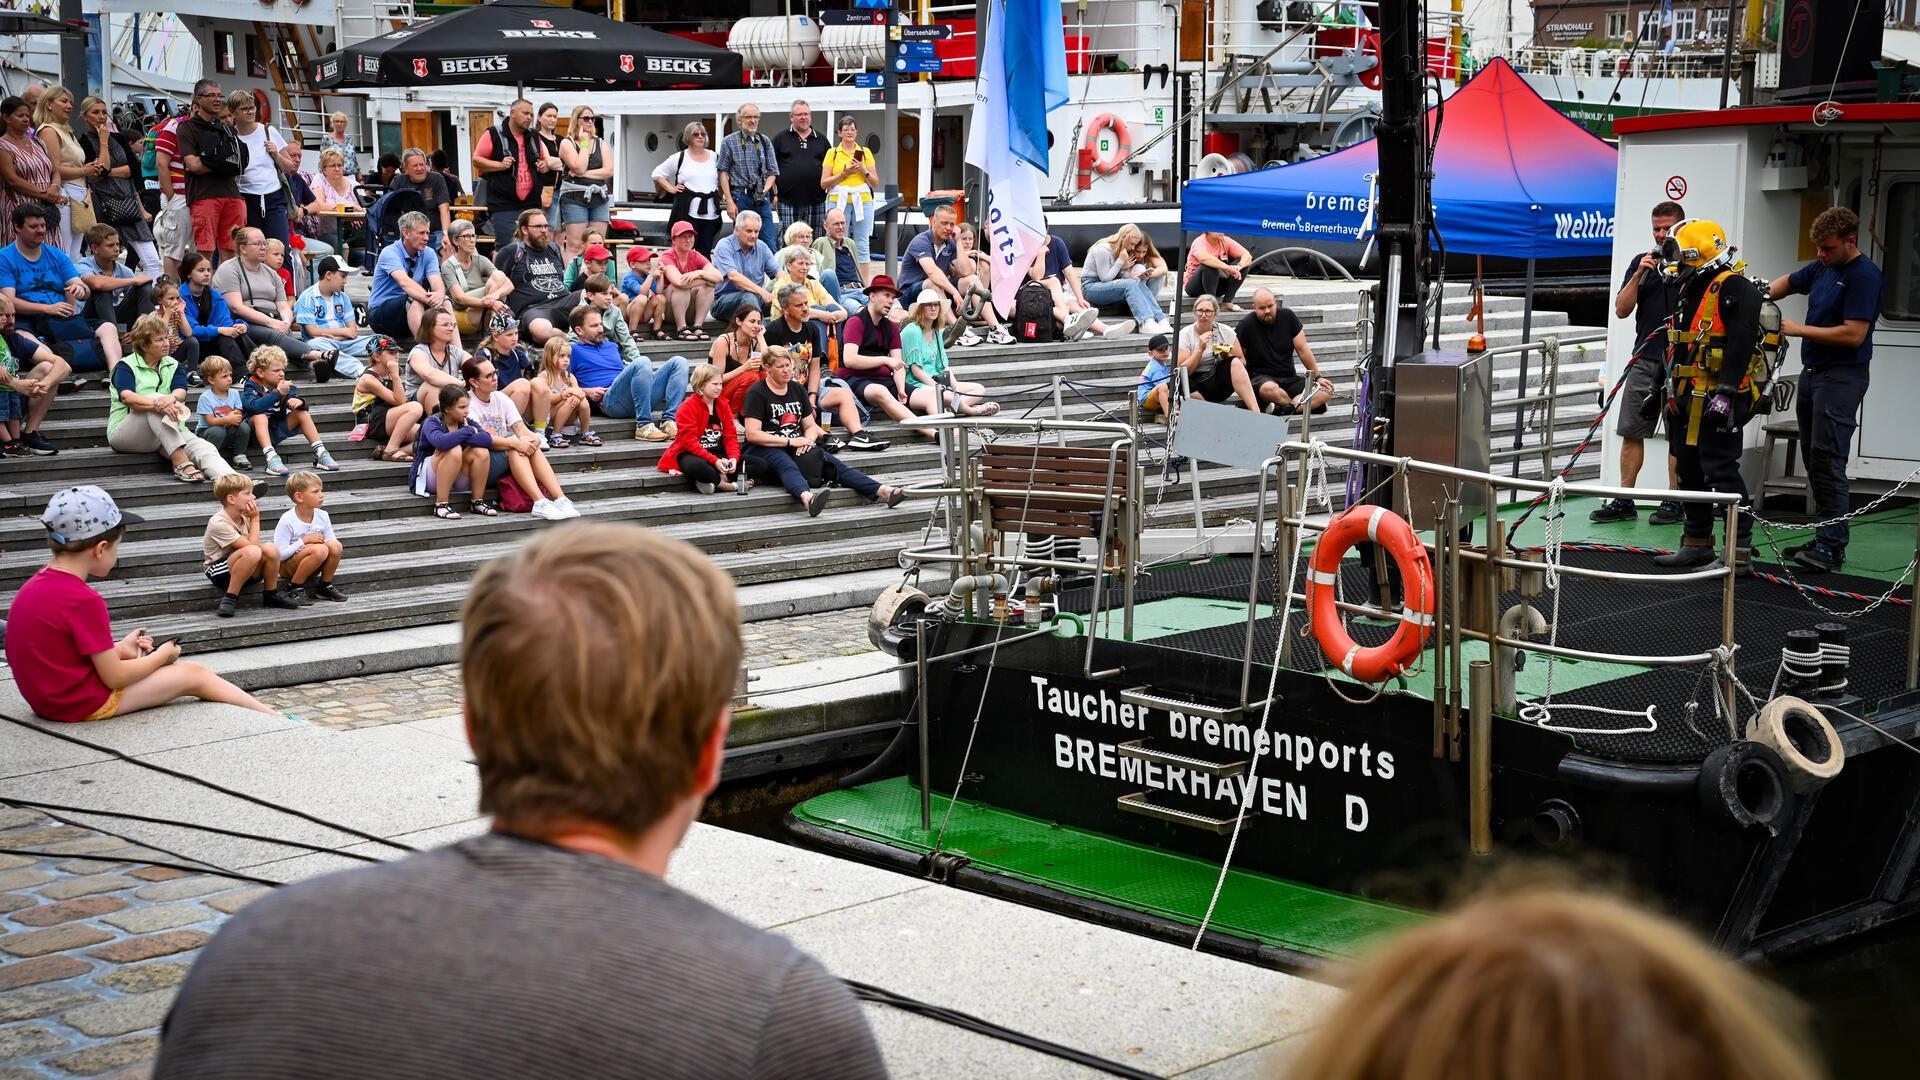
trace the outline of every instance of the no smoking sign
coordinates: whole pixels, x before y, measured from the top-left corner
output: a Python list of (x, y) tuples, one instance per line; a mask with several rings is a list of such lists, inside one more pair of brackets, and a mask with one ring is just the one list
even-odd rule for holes
[(1678, 200), (1684, 198), (1688, 190), (1688, 183), (1683, 176), (1676, 175), (1668, 178), (1665, 185), (1666, 197), (1672, 200)]

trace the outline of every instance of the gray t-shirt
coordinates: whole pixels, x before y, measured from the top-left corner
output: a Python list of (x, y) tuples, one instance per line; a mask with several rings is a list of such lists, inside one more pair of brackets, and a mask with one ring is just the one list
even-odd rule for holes
[(755, 1077), (880, 1078), (887, 1074), (865, 1018), (848, 988), (784, 938), (748, 926), (651, 875), (599, 857), (495, 833), (379, 866), (339, 873), (289, 886), (251, 905), (220, 931), (191, 971), (164, 1027), (156, 1080), (265, 1080), (318, 1077), (512, 1079), (540, 1076), (714, 1080)]
[(239, 257), (224, 260), (212, 275), (211, 288), (223, 294), (238, 293), (241, 301), (261, 313), (270, 317), (276, 317), (278, 301), (285, 299), (285, 282), (264, 261), (249, 273)]

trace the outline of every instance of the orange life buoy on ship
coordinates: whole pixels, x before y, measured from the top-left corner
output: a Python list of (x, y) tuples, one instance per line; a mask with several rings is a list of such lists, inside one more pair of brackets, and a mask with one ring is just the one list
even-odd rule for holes
[(1383, 68), (1380, 60), (1381, 52), (1380, 34), (1375, 31), (1369, 30), (1363, 32), (1361, 42), (1362, 56), (1371, 56), (1374, 62), (1372, 66), (1358, 72), (1359, 81), (1369, 89), (1378, 90), (1382, 87)]
[(1095, 117), (1089, 129), (1085, 146), (1096, 153), (1100, 136), (1108, 130), (1112, 131), (1116, 141), (1116, 148), (1108, 157), (1094, 161), (1092, 171), (1102, 176), (1111, 176), (1119, 171), (1131, 153), (1130, 133), (1124, 121), (1113, 114), (1107, 113)]
[[(1363, 682), (1379, 682), (1405, 671), (1416, 661), (1430, 636), (1433, 622), (1434, 592), (1430, 561), (1423, 543), (1404, 519), (1382, 506), (1362, 505), (1350, 508), (1332, 522), (1319, 539), (1309, 566), (1305, 589), (1306, 603), (1311, 613), (1313, 634), (1324, 653), (1347, 674)], [(1402, 578), (1404, 601), (1399, 626), (1387, 644), (1363, 649), (1350, 637), (1336, 604), (1336, 583), (1341, 561), (1348, 550), (1363, 540), (1381, 544), (1393, 558)]]

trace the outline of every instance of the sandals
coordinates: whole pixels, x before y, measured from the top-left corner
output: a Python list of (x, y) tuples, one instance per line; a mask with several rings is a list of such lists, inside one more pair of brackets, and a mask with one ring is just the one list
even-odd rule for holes
[(998, 403), (989, 401), (984, 403), (974, 415), (985, 416), (996, 415), (1000, 410)]
[(673, 336), (679, 340), (686, 341), (692, 341), (699, 340), (700, 336), (699, 332), (695, 328), (689, 327), (678, 330)]
[(710, 335), (702, 329), (694, 328), (692, 332), (695, 336), (695, 340), (702, 340), (700, 341), (710, 340)]
[(806, 508), (809, 517), (818, 517), (825, 509), (829, 500), (832, 490), (831, 488), (821, 488), (811, 492)]
[(573, 441), (581, 445), (589, 447), (599, 447), (603, 445), (601, 437), (591, 431), (587, 431), (575, 436)]
[(192, 483), (206, 482), (207, 478), (203, 472), (190, 462), (184, 462), (178, 465), (173, 466), (172, 473), (175, 478), (183, 482)]
[(907, 498), (907, 492), (905, 488), (895, 487), (889, 495), (885, 498), (884, 502), (887, 508), (891, 509), (896, 507)]
[(476, 499), (471, 501), (470, 511), (477, 515), (487, 517), (494, 517), (498, 515), (498, 511), (494, 504), (486, 500)]
[(411, 462), (413, 454), (403, 449), (389, 449), (382, 447), (375, 450), (373, 455), (376, 460), (388, 462)]
[(453, 510), (450, 503), (435, 503), (432, 512), (438, 518), (446, 520), (453, 520), (461, 518), (461, 514)]

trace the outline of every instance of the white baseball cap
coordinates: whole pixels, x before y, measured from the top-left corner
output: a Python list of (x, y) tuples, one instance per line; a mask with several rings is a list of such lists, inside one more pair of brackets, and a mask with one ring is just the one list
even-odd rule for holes
[(40, 520), (54, 542), (65, 544), (88, 541), (103, 535), (120, 525), (140, 522), (140, 518), (123, 513), (109, 494), (99, 487), (92, 485), (80, 485), (61, 490), (51, 497)]

